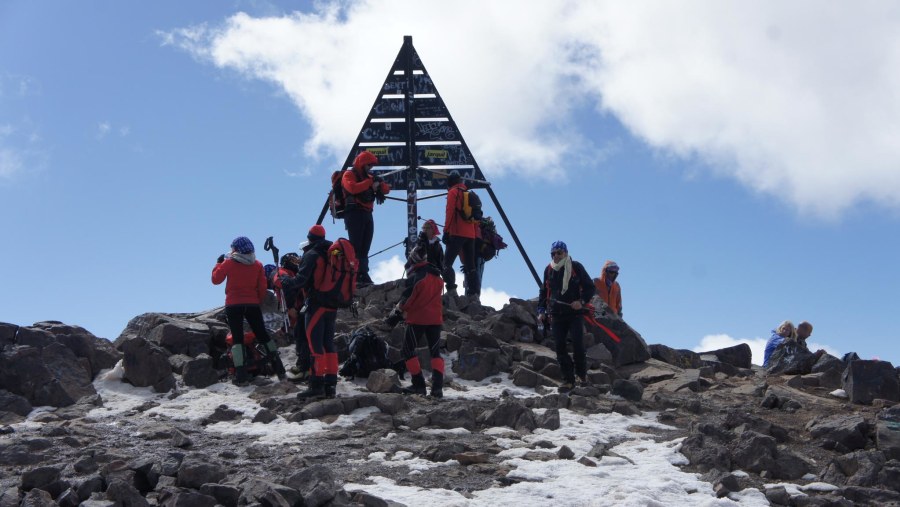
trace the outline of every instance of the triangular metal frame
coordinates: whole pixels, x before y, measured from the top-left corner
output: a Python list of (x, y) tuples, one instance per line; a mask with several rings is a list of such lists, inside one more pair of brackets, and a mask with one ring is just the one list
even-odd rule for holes
[[(490, 185), (484, 176), (412, 44), (412, 36), (405, 36), (403, 44), (344, 164), (343, 169), (350, 169), (357, 154), (367, 150), (378, 156), (379, 164), (374, 171), (396, 190), (407, 188), (407, 199), (396, 199), (407, 203), (407, 235), (410, 244), (414, 244), (418, 230), (418, 190), (447, 190), (447, 175), (459, 174), (470, 189), (483, 189), (487, 191), (536, 281), (540, 287), (541, 281)], [(327, 200), (316, 224), (321, 224), (329, 207)]]

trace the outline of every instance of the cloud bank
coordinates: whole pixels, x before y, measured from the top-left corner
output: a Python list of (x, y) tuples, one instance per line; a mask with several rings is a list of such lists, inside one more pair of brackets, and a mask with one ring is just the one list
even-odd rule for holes
[(305, 149), (308, 155), (338, 160), (344, 158), (402, 42), (401, 36), (409, 34), (435, 83), (480, 163), (494, 177), (510, 171), (545, 180), (564, 178), (563, 164), (589, 170), (610, 145), (578, 126), (601, 117), (614, 117), (634, 135), (661, 152), (710, 167), (715, 173), (738, 181), (754, 191), (774, 196), (805, 212), (832, 218), (863, 200), (891, 208), (900, 208), (900, 96), (900, 4), (876, 3), (758, 2), (747, 4), (713, 2), (664, 3), (497, 1), (488, 3), (470, 0), (455, 2), (366, 0), (317, 5), (312, 12), (258, 18), (239, 12), (220, 24), (193, 26), (159, 33), (164, 43), (183, 48), (198, 59), (249, 78), (270, 82), (288, 96), (313, 128)]

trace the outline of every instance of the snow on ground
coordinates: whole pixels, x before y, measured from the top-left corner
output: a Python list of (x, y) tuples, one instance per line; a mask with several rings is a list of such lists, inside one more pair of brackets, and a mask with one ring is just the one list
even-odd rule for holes
[[(492, 436), (504, 450), (498, 455), (513, 469), (508, 476), (521, 482), (463, 494), (455, 491), (398, 485), (391, 479), (375, 476), (367, 478), (371, 484), (345, 484), (347, 491), (365, 491), (382, 498), (408, 504), (428, 503), (444, 506), (603, 506), (651, 506), (684, 505), (711, 506), (768, 506), (763, 492), (752, 488), (717, 500), (710, 484), (700, 480), (697, 474), (683, 472), (678, 466), (688, 462), (680, 452), (680, 440), (656, 442), (646, 433), (631, 430), (636, 427), (670, 428), (657, 422), (654, 412), (632, 417), (615, 414), (581, 414), (564, 409), (560, 411), (560, 428), (556, 430), (537, 429), (532, 434), (522, 435), (508, 427), (483, 429), (482, 434)], [(160, 394), (122, 382), (123, 368), (120, 362), (116, 367), (99, 375), (93, 384), (104, 401), (104, 406), (90, 411), (90, 417), (115, 423), (117, 415), (129, 412), (148, 402), (159, 404), (144, 412), (176, 420), (196, 421), (208, 417), (220, 404), (243, 413), (240, 422), (221, 422), (206, 426), (205, 430), (229, 435), (238, 434), (250, 436), (267, 445), (297, 445), (312, 435), (338, 427), (349, 427), (360, 423), (379, 410), (373, 407), (362, 408), (328, 423), (313, 419), (299, 423), (290, 423), (280, 417), (268, 424), (250, 422), (262, 407), (250, 397), (253, 387), (239, 388), (224, 382), (202, 389), (190, 389), (171, 399), (169, 393)], [(451, 370), (447, 373), (453, 384), (444, 390), (447, 399), (499, 399), (502, 393), (519, 397), (535, 396), (534, 390), (513, 385), (505, 374), (479, 382), (456, 379)], [(551, 441), (556, 446), (542, 451), (555, 453), (564, 445), (573, 450), (576, 458), (586, 455), (597, 443), (622, 442), (609, 450), (617, 456), (603, 456), (593, 468), (572, 460), (531, 461), (523, 458), (537, 441)], [(412, 476), (434, 467), (459, 466), (457, 461), (434, 463), (404, 451), (394, 453), (374, 452), (356, 463), (408, 467)], [(788, 484), (771, 484), (766, 487), (785, 486), (792, 495), (804, 495), (804, 491), (824, 491), (834, 487), (820, 482), (803, 486)], [(365, 379), (338, 382), (338, 394), (343, 397), (365, 392)], [(468, 431), (424, 429), (419, 432), (434, 435), (449, 435)], [(290, 360), (294, 349), (283, 348), (282, 355)], [(385, 438), (397, 438), (393, 432)], [(21, 425), (38, 424), (27, 421)]]

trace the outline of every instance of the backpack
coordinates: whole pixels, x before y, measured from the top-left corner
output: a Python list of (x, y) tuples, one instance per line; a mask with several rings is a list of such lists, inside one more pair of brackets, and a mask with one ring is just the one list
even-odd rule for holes
[(491, 260), (498, 254), (500, 250), (507, 248), (508, 245), (504, 242), (502, 237), (496, 232), (496, 226), (490, 217), (486, 217), (480, 223), (476, 232), (478, 256), (487, 261)]
[(348, 348), (349, 356), (339, 371), (340, 376), (350, 378), (356, 377), (367, 378), (372, 371), (391, 367), (391, 363), (388, 357), (388, 350), (385, 342), (381, 339), (368, 327), (363, 327), (352, 331)]
[(333, 172), (331, 177), (332, 189), (329, 198), (329, 206), (331, 215), (335, 219), (342, 219), (346, 208), (346, 198), (342, 186), (343, 170), (338, 170)]
[(324, 256), (318, 259), (314, 278), (315, 300), (324, 306), (332, 308), (347, 308), (351, 306), (355, 295), (358, 271), (358, 262), (352, 244), (346, 238), (339, 238), (329, 246)]
[(464, 221), (471, 223), (476, 223), (483, 219), (482, 203), (477, 194), (469, 190), (462, 190), (462, 208), (459, 212)]

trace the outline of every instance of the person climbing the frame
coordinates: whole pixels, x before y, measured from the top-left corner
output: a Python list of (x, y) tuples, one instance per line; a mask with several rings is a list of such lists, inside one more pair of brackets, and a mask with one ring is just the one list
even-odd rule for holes
[(267, 294), (267, 283), (263, 265), (255, 257), (255, 248), (247, 237), (241, 236), (232, 240), (230, 253), (220, 255), (212, 271), (211, 279), (214, 286), (226, 282), (225, 314), (232, 337), (231, 353), (235, 367), (235, 376), (232, 382), (238, 385), (246, 385), (248, 378), (246, 367), (246, 361), (250, 356), (244, 344), (244, 319), (248, 322), (257, 342), (263, 343), (279, 379), (285, 379), (285, 370), (274, 341), (270, 339), (265, 326), (260, 304)]
[[(564, 383), (559, 389), (560, 393), (568, 392), (575, 386), (576, 376), (580, 385), (587, 385), (587, 372), (585, 351), (583, 339), (584, 330), (582, 313), (584, 306), (588, 304), (595, 293), (595, 286), (581, 263), (571, 260), (567, 246), (563, 241), (555, 241), (551, 247), (551, 261), (544, 271), (542, 287), (539, 294), (538, 319), (546, 324), (549, 315), (553, 337), (556, 343), (556, 352)], [(573, 349), (573, 358), (567, 353), (567, 337), (571, 338)]]
[(346, 197), (346, 206), (344, 214), (344, 219), (349, 241), (353, 245), (359, 264), (358, 286), (361, 287), (373, 284), (369, 274), (368, 258), (374, 232), (373, 208), (376, 201), (380, 204), (384, 200), (384, 196), (390, 192), (391, 187), (378, 176), (371, 173), (372, 168), (378, 163), (377, 157), (369, 151), (363, 151), (354, 160), (352, 169), (344, 172), (341, 184)]

